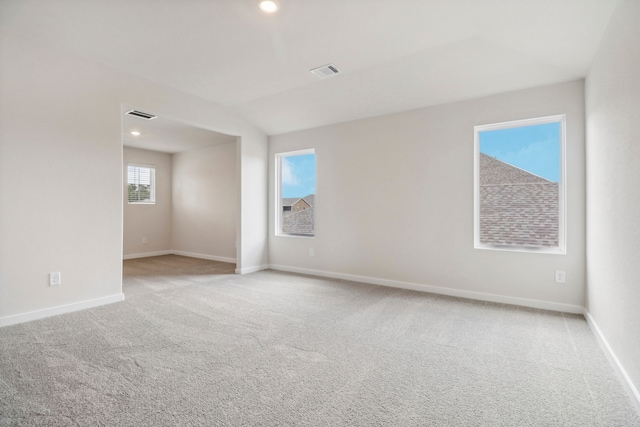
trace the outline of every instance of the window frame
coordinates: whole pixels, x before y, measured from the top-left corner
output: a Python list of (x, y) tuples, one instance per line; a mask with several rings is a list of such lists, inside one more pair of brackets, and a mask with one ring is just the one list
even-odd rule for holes
[[(136, 163), (128, 163), (126, 170), (126, 184), (125, 186), (127, 203), (133, 205), (152, 205), (156, 204), (156, 169), (155, 165), (144, 164)], [(138, 168), (142, 168), (151, 170), (150, 174), (151, 178), (150, 191), (151, 199), (147, 201), (130, 201), (129, 198), (128, 188), (129, 184), (129, 167)]]
[[(315, 208), (317, 204), (317, 156), (315, 148), (311, 148), (307, 149), (283, 152), (275, 153), (275, 232), (275, 236), (280, 237), (300, 238), (313, 239), (316, 235), (316, 223), (315, 219), (317, 215)], [(313, 235), (296, 234), (284, 233), (282, 230), (283, 212), (282, 205), (282, 159), (288, 157), (303, 155), (307, 155), (313, 153), (316, 164), (316, 170), (314, 176), (314, 185), (315, 189), (314, 196), (314, 218)]]
[[(567, 185), (566, 174), (567, 170), (566, 163), (566, 114), (556, 115), (474, 126), (474, 249), (549, 254), (566, 254), (567, 242), (567, 222), (566, 189)], [(515, 128), (546, 124), (558, 122), (560, 126), (559, 137), (559, 154), (558, 197), (558, 246), (537, 248), (522, 246), (507, 246), (493, 245), (480, 242), (480, 140), (479, 136), (481, 132), (486, 131)]]

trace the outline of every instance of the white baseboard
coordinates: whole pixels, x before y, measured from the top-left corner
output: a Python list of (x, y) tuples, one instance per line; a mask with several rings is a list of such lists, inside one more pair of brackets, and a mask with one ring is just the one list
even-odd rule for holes
[(237, 259), (232, 258), (217, 256), (202, 254), (179, 251), (172, 250), (174, 251), (170, 251), (171, 254), (195, 258), (210, 260), (235, 264)]
[(340, 273), (278, 265), (270, 265), (269, 268), (277, 270), (305, 274), (371, 284), (390, 287), (412, 290), (457, 297), (491, 302), (509, 304), (528, 307), (568, 313), (582, 314), (584, 310), (582, 306), (514, 297), (463, 290), (406, 282)]
[(122, 301), (124, 300), (124, 293), (120, 293), (114, 295), (90, 300), (73, 303), (35, 311), (4, 317), (0, 317), (0, 327), (27, 322), (53, 316), (64, 314), (86, 309)]
[(236, 258), (230, 258), (210, 255), (195, 253), (171, 250), (165, 250), (167, 251), (162, 251), (143, 253), (131, 254), (123, 256), (123, 260), (142, 258), (158, 256), (169, 255), (177, 255), (195, 258), (204, 259), (223, 262), (230, 263), (236, 263)]
[(625, 390), (630, 397), (638, 413), (640, 414), (640, 393), (626, 372), (626, 371), (613, 351), (605, 337), (595, 321), (588, 311), (585, 309), (583, 313), (592, 331), (597, 339), (613, 368), (622, 380)]
[(248, 274), (268, 269), (271, 267), (268, 265), (258, 265), (260, 266), (249, 267), (240, 269), (236, 269), (235, 272), (237, 274)]
[(122, 260), (133, 259), (150, 257), (166, 255), (172, 254), (172, 251), (168, 250), (170, 251), (161, 251), (153, 252), (141, 253), (124, 255)]

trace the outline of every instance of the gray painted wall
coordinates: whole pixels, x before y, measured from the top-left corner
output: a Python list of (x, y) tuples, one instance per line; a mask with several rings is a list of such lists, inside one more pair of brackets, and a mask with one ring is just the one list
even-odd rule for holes
[[(271, 190), (269, 247), (271, 265), (283, 269), (344, 277), (484, 299), (581, 312), (584, 301), (585, 274), (584, 80), (532, 89), (270, 137), (269, 144)], [(567, 114), (568, 245), (566, 255), (523, 253), (473, 249), (474, 126), (558, 114)], [(316, 234), (314, 238), (275, 236), (275, 153), (308, 148), (315, 148), (317, 160)], [(557, 284), (554, 279), (555, 270), (567, 271), (567, 284)], [(316, 256), (308, 256), (312, 247)]]
[(173, 174), (172, 183), (173, 189), (171, 242), (173, 250), (194, 255), (202, 255), (230, 259), (235, 259), (236, 226), (238, 214), (238, 191), (236, 165), (236, 143), (228, 143), (177, 153), (172, 156)]
[[(235, 141), (172, 154), (124, 147), (124, 186), (123, 203), (124, 215), (123, 254), (125, 258), (154, 255), (172, 252), (231, 262), (236, 261), (236, 231), (238, 219), (237, 151)], [(126, 167), (128, 163), (148, 164), (156, 166), (156, 204), (128, 204), (126, 189)], [(142, 242), (143, 237), (147, 238), (147, 243)]]
[[(0, 274), (0, 326), (118, 300), (122, 298), (123, 170), (121, 119), (123, 103), (192, 125), (239, 137), (239, 155), (235, 158), (240, 189), (239, 202), (244, 210), (238, 220), (238, 267), (242, 272), (267, 264), (267, 138), (250, 123), (218, 105), (113, 69), (64, 51), (56, 49), (4, 29), (0, 29), (0, 94)], [(48, 272), (62, 271), (62, 286), (48, 287)]]
[[(136, 254), (163, 252), (171, 249), (171, 228), (172, 219), (171, 215), (172, 199), (171, 185), (172, 173), (172, 154), (148, 150), (124, 147), (123, 153), (123, 253), (125, 257)], [(155, 166), (156, 172), (156, 204), (129, 204), (127, 198), (127, 167), (128, 163), (135, 163)], [(147, 243), (143, 243), (142, 238), (147, 238)]]
[[(587, 150), (587, 237), (588, 311), (636, 389), (637, 394), (640, 388), (640, 90), (640, 3), (636, 0), (624, 0), (620, 4), (612, 19), (586, 80)], [(640, 405), (640, 393), (637, 398)]]

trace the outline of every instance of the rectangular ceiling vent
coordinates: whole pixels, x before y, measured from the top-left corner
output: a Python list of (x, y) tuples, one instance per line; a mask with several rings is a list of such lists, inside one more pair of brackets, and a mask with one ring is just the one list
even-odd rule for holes
[(323, 79), (326, 78), (333, 76), (339, 73), (339, 71), (334, 65), (330, 64), (328, 65), (322, 66), (317, 68), (311, 69), (310, 72), (318, 77)]
[(125, 114), (149, 120), (155, 119), (157, 116), (147, 113), (136, 110), (130, 110)]

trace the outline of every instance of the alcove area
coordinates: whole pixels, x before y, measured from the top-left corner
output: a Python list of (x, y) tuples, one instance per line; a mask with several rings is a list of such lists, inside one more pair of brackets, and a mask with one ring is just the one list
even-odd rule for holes
[(167, 118), (154, 116), (150, 119), (130, 114), (131, 109), (123, 108), (123, 259), (129, 259), (174, 254), (235, 264), (238, 208), (237, 151), (236, 137), (196, 127)]

